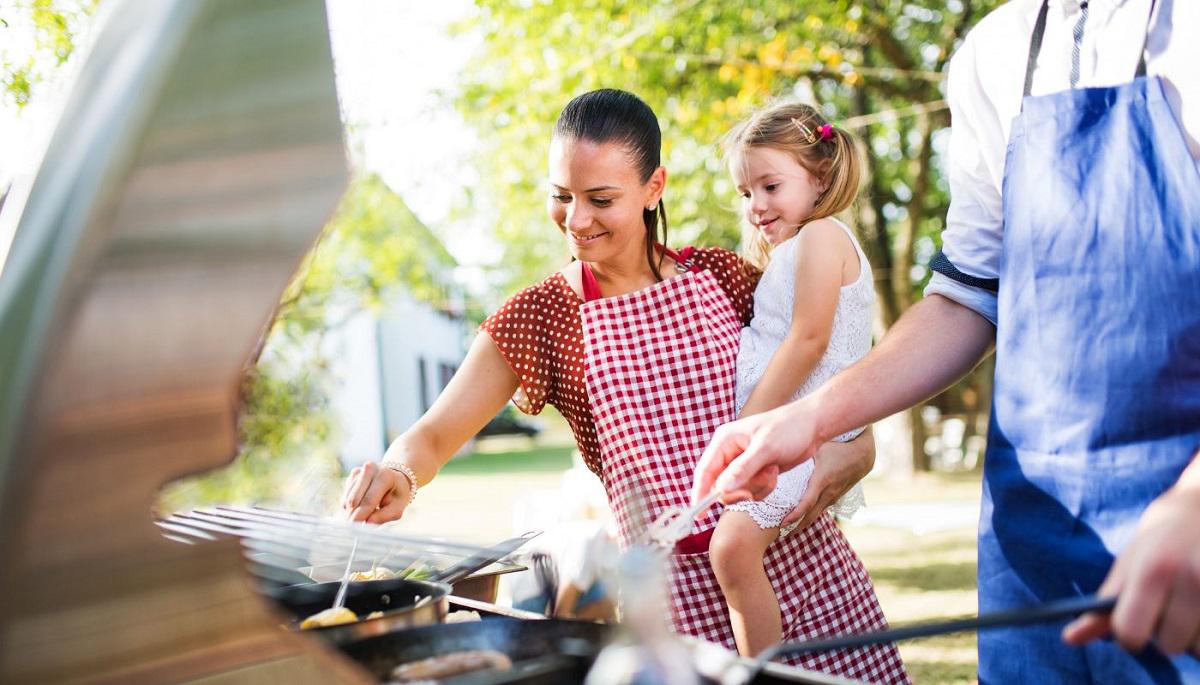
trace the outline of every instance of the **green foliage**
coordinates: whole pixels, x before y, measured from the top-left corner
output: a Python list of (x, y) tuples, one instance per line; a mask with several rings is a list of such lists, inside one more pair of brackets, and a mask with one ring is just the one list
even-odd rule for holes
[(366, 175), (355, 179), (344, 196), (335, 215), (323, 232), (317, 247), (309, 253), (296, 278), (286, 290), (274, 324), (276, 332), (294, 341), (313, 339), (330, 326), (330, 316), (339, 312), (353, 313), (362, 308), (376, 308), (398, 285), (416, 299), (443, 309), (451, 309), (454, 291), (451, 274), (456, 262), (430, 229), (420, 222), (399, 196), (392, 192), (377, 175)]
[(161, 510), (172, 511), (217, 503), (275, 502), (294, 510), (325, 510), (340, 490), (341, 469), (336, 452), (337, 425), (328, 402), (332, 382), (321, 345), (325, 334), (365, 308), (375, 308), (399, 290), (436, 307), (446, 307), (454, 291), (448, 275), (456, 263), (435, 236), (376, 175), (355, 178), (334, 216), (288, 287), (257, 364), (248, 371), (242, 388), (244, 406), (239, 423), (240, 452), (232, 464), (224, 469), (174, 483), (162, 495)]
[[(724, 132), (755, 109), (779, 99), (815, 100), (829, 119), (859, 135), (869, 180), (850, 217), (872, 262), (883, 327), (889, 327), (919, 296), (928, 276), (927, 263), (939, 247), (949, 197), (937, 150), (949, 123), (942, 87), (947, 61), (970, 27), (998, 4), (1000, 0), (892, 0), (811, 2), (678, 0), (663, 4), (634, 3), (623, 0), (523, 0), (477, 0), (479, 11), (471, 27), (483, 32), (484, 45), (465, 70), (457, 107), (480, 139), (476, 164), (496, 207), (495, 231), (505, 252), (493, 280), (501, 285), (497, 297), (535, 281), (567, 261), (561, 238), (544, 214), (546, 153), (556, 115), (570, 98), (593, 88), (614, 87), (637, 93), (658, 113), (663, 133), (668, 186), (665, 198), (672, 227), (670, 243), (737, 247), (740, 235), (736, 195), (720, 162), (717, 143)], [(982, 369), (968, 382), (978, 397), (990, 397), (990, 377)], [(923, 427), (914, 412), (912, 446), (922, 468)], [(945, 395), (937, 404), (966, 405), (986, 416), (987, 404)]]
[(245, 406), (239, 425), (240, 454), (225, 468), (175, 482), (161, 493), (159, 509), (165, 513), (218, 503), (287, 503), (292, 508), (322, 510), (334, 493), (342, 472), (330, 444), (333, 422), (320, 369), (309, 369), (273, 358), (264, 360), (247, 374), (243, 386)]
[(22, 55), (11, 55), (6, 49), (0, 69), (0, 83), (3, 87), (5, 98), (19, 109), (28, 104), (39, 86), (74, 54), (80, 32), (87, 27), (101, 0), (27, 0), (0, 5), (0, 42), (11, 44), (15, 42), (12, 32), (19, 28), (28, 28), (33, 34), (32, 52)]
[(740, 236), (734, 192), (715, 145), (723, 133), (753, 110), (777, 98), (814, 97), (833, 121), (854, 123), (853, 117), (891, 110), (901, 115), (858, 126), (873, 177), (856, 218), (862, 233), (879, 237), (868, 242), (881, 285), (886, 320), (889, 324), (919, 291), (922, 273), (909, 273), (917, 255), (927, 259), (941, 227), (947, 199), (932, 150), (933, 135), (948, 124), (944, 110), (904, 116), (909, 107), (941, 100), (941, 75), (949, 55), (970, 25), (998, 2), (912, 0), (908, 1), (793, 3), (760, 0), (738, 3), (695, 0), (656, 6), (615, 0), (593, 0), (588, 2), (480, 0), (474, 26), (484, 34), (484, 45), (465, 71), (458, 108), (480, 137), (477, 164), (497, 205), (496, 232), (505, 252), (498, 280), (510, 291), (535, 280), (564, 262), (562, 242), (544, 214), (545, 152), (556, 115), (572, 96), (597, 87), (617, 87), (637, 93), (657, 111), (664, 134), (664, 164), (669, 171), (668, 208), (675, 244), (695, 242), (735, 248)]

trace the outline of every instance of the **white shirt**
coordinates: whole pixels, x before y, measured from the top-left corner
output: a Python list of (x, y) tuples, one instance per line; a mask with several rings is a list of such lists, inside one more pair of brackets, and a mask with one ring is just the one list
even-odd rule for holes
[[(1011, 124), (1020, 111), (1030, 39), (1042, 0), (1012, 0), (987, 15), (970, 31), (950, 63), (947, 88), (952, 120), (947, 169), (951, 200), (943, 236), (943, 252), (960, 272), (983, 279), (997, 279), (1002, 242), (1002, 179)], [(1157, 0), (1146, 50), (1148, 75), (1161, 75), (1168, 98), (1193, 158), (1200, 157), (1200, 0)], [(1145, 37), (1151, 0), (1090, 0), (1080, 45), (1078, 88), (1122, 85), (1133, 79)], [(1050, 0), (1046, 29), (1032, 85), (1032, 96), (1069, 90), (1075, 27), (1081, 15), (1080, 0)], [(934, 273), (924, 294), (941, 294), (972, 309), (996, 323), (996, 294)]]

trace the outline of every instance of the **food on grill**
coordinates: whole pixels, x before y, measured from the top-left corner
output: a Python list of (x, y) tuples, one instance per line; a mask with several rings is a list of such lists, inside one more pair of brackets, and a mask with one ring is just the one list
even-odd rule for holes
[(449, 653), (399, 665), (393, 671), (391, 676), (394, 681), (400, 683), (410, 683), (426, 680), (445, 678), (487, 669), (510, 670), (513, 662), (506, 654), (493, 650), (468, 650)]
[(307, 629), (330, 626), (354, 622), (358, 620), (358, 616), (352, 611), (343, 607), (333, 608), (331, 607), (308, 617), (303, 620), (300, 625), (300, 629)]
[(436, 572), (435, 568), (425, 565), (419, 565), (405, 569), (397, 573), (395, 577), (413, 580), (424, 580), (432, 578)]
[(379, 566), (367, 571), (363, 571), (352, 573), (350, 577), (351, 581), (358, 582), (380, 580), (388, 580), (397, 577), (395, 572), (383, 566)]
[(393, 571), (387, 567), (379, 566), (367, 571), (360, 571), (351, 574), (351, 580), (357, 582), (398, 579), (422, 580), (432, 577), (436, 570), (427, 565), (421, 564), (408, 567), (399, 571)]

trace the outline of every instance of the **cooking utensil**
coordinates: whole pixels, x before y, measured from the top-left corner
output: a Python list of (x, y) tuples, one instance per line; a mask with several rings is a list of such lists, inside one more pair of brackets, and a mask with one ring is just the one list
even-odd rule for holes
[(708, 509), (723, 493), (715, 490), (691, 507), (673, 507), (662, 512), (646, 529), (644, 536), (645, 541), (656, 546), (669, 548), (689, 534), (697, 516)]
[[(351, 582), (347, 587), (345, 606), (363, 618), (355, 622), (304, 630), (305, 634), (317, 636), (335, 644), (342, 644), (407, 628), (440, 623), (449, 611), (450, 584), (404, 579), (392, 579), (363, 582)], [(265, 594), (276, 601), (297, 627), (300, 620), (330, 606), (340, 584), (336, 581), (265, 589)], [(365, 618), (373, 612), (382, 612), (378, 617)]]
[[(423, 626), (340, 645), (339, 649), (384, 682), (397, 665), (458, 651), (481, 649), (492, 649), (506, 654), (514, 661), (514, 670), (509, 672), (484, 672), (452, 681), (466, 685), (498, 685), (508, 683), (561, 685), (582, 682), (596, 655), (613, 636), (616, 628), (605, 624), (563, 619), (525, 620), (486, 617), (480, 621)], [(784, 683), (827, 684), (835, 681), (822, 674), (808, 674), (798, 669), (772, 664), (773, 672), (758, 673), (753, 685), (775, 685)], [(707, 678), (704, 683), (717, 683)]]
[(364, 523), (356, 523), (258, 507), (216, 506), (190, 511), (175, 513), (157, 524), (171, 539), (204, 541), (239, 537), (251, 551), (269, 555), (268, 559), (259, 561), (265, 564), (279, 564), (293, 570), (300, 566), (321, 565), (333, 559), (339, 559), (359, 539), (361, 556), (370, 559), (390, 557), (405, 566), (421, 559), (437, 559), (439, 565), (453, 565), (481, 551), (480, 546), (408, 535), (397, 535), (394, 530)]
[[(448, 596), (452, 590), (452, 584), (493, 563), (538, 535), (541, 531), (532, 531), (489, 547), (438, 574), (428, 582), (401, 579), (352, 582), (347, 583), (347, 607), (362, 617), (357, 622), (314, 628), (304, 631), (339, 644), (404, 628), (441, 622), (448, 611)], [(282, 604), (289, 613), (301, 619), (328, 606), (329, 597), (335, 597), (342, 584), (337, 581), (310, 583), (281, 588), (267, 588), (266, 593)], [(379, 617), (365, 618), (373, 612), (382, 612)]]
[(339, 587), (333, 602), (332, 609), (338, 609), (344, 607), (347, 589), (350, 582), (355, 554), (358, 548), (359, 540), (355, 538), (354, 543), (351, 549)]
[(507, 556), (537, 536), (541, 535), (542, 531), (530, 531), (518, 536), (507, 539), (490, 547), (484, 549), (445, 570), (434, 575), (433, 580), (452, 584), (459, 581)]
[(732, 666), (721, 679), (721, 685), (741, 685), (751, 682), (756, 674), (770, 661), (780, 656), (859, 647), (916, 638), (997, 627), (1020, 626), (1070, 618), (1089, 612), (1110, 613), (1115, 606), (1116, 598), (1086, 595), (1049, 602), (1041, 605), (954, 619), (919, 622), (898, 627), (858, 634), (780, 644), (766, 650), (750, 664), (740, 662)]

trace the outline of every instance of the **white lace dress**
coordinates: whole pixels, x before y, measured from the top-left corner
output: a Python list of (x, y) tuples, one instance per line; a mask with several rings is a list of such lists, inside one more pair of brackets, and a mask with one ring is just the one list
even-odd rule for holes
[[(776, 247), (754, 294), (754, 316), (749, 326), (743, 329), (737, 362), (736, 405), (739, 412), (760, 380), (774, 352), (779, 348), (790, 329), (794, 295), (794, 280), (798, 241), (793, 237)], [(870, 265), (857, 240), (845, 224), (834, 220), (852, 242), (859, 257), (860, 273), (856, 281), (841, 288), (827, 349), (810, 375), (796, 392), (793, 399), (809, 394), (834, 375), (863, 357), (870, 349), (875, 296)], [(780, 475), (776, 488), (764, 500), (739, 502), (727, 508), (746, 512), (764, 529), (779, 526), (782, 520), (802, 498), (813, 470), (813, 461), (809, 460)], [(839, 516), (850, 516), (865, 504), (861, 486), (857, 484), (830, 508)], [(833, 439), (842, 442), (855, 438), (864, 428), (860, 428)]]

